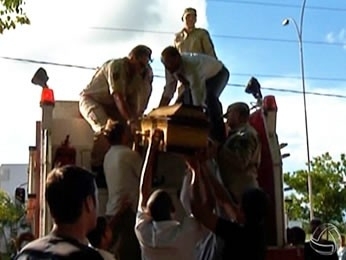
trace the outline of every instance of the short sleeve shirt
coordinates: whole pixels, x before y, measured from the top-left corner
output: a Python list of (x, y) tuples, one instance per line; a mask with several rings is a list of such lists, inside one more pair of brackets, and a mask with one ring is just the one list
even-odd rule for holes
[(142, 114), (147, 105), (152, 89), (152, 70), (149, 66), (142, 75), (138, 74), (130, 75), (129, 68), (128, 58), (122, 58), (120, 59), (114, 59), (106, 62), (97, 70), (88, 86), (81, 93), (82, 96), (88, 96), (100, 104), (105, 105), (110, 105), (114, 104), (114, 100), (112, 96), (115, 93), (121, 93), (130, 107), (135, 109), (138, 114)]
[(172, 220), (156, 222), (151, 220), (148, 215), (142, 212), (137, 212), (137, 219), (135, 229), (136, 235), (139, 241), (141, 247), (143, 258), (147, 260), (162, 259), (168, 260), (185, 259), (196, 259), (195, 249), (198, 242), (206, 236), (210, 232), (205, 229), (192, 217), (185, 217), (182, 222)]
[(202, 53), (216, 58), (216, 55), (213, 43), (209, 34), (207, 30), (200, 28), (196, 28), (189, 32), (188, 32), (184, 29), (177, 33), (176, 33), (174, 41), (174, 45), (181, 53), (185, 52)]
[(86, 245), (82, 244), (75, 240), (52, 236), (51, 234), (40, 239), (34, 241), (25, 246), (21, 251), (15, 258), (17, 260), (56, 260), (61, 259), (72, 260), (83, 260), (81, 259), (100, 260), (104, 258), (94, 249)]

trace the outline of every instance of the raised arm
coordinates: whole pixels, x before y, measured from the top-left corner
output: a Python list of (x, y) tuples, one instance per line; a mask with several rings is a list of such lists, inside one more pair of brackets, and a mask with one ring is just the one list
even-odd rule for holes
[(218, 218), (213, 212), (211, 208), (207, 204), (203, 202), (201, 195), (202, 190), (201, 187), (203, 181), (201, 177), (201, 168), (199, 163), (195, 162), (194, 164), (189, 163), (192, 169), (192, 184), (191, 205), (191, 209), (193, 214), (195, 218), (199, 221), (206, 227), (210, 230), (214, 232)]
[(180, 194), (180, 200), (184, 209), (187, 214), (188, 215), (192, 215), (190, 198), (191, 192), (191, 188), (192, 174), (191, 170), (186, 170), (186, 174), (184, 177), (182, 186)]
[(157, 153), (159, 145), (163, 138), (163, 131), (158, 129), (156, 129), (153, 134), (152, 138), (151, 138), (142, 169), (141, 177), (140, 182), (139, 193), (138, 210), (142, 212), (146, 209), (147, 202), (151, 193), (152, 185), (153, 174), (155, 161), (157, 157)]
[(206, 189), (213, 193), (215, 196), (217, 203), (224, 208), (230, 218), (236, 220), (239, 213), (239, 209), (235, 203), (231, 198), (229, 194), (225, 188), (220, 182), (209, 170), (209, 169), (205, 163), (203, 166), (202, 164), (202, 178), (203, 182), (206, 187)]

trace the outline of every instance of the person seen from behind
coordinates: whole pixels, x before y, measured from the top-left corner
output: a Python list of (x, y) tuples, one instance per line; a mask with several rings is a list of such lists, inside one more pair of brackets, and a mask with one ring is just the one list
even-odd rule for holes
[(54, 259), (85, 259), (96, 260), (103, 259), (101, 255), (94, 249), (88, 245), (87, 234), (96, 227), (97, 213), (98, 209), (97, 200), (97, 190), (94, 175), (88, 171), (77, 166), (68, 165), (60, 168), (55, 168), (48, 174), (46, 182), (45, 196), (54, 224), (52, 230), (48, 235), (33, 241), (25, 246), (15, 258), (17, 260)]

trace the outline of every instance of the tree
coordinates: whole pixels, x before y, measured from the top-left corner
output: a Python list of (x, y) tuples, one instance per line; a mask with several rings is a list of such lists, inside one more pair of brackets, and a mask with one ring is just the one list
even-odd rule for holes
[(6, 30), (15, 29), (18, 24), (30, 24), (30, 21), (27, 16), (23, 9), (24, 4), (25, 6), (25, 1), (23, 0), (0, 0), (0, 34), (1, 34)]
[[(0, 190), (0, 234), (4, 235), (4, 228), (7, 226), (12, 228), (13, 225), (18, 223), (18, 222), (22, 216), (23, 218), (25, 211), (25, 209), (23, 204), (13, 202), (8, 194), (2, 190)], [(6, 241), (6, 246), (10, 246), (6, 239), (6, 235), (4, 237)]]
[[(313, 196), (313, 204), (314, 216), (318, 217), (324, 222), (335, 223), (339, 223), (343, 222), (344, 212), (346, 209), (346, 190), (344, 180), (346, 176), (346, 159), (345, 154), (341, 154), (339, 161), (333, 161), (333, 159), (328, 152), (315, 158), (311, 162), (311, 177)], [(287, 202), (285, 204), (286, 211), (289, 219), (300, 219), (305, 220), (309, 219), (308, 197), (307, 186), (307, 170), (301, 170), (291, 173), (284, 173), (284, 182), (293, 189), (293, 193), (286, 197)]]

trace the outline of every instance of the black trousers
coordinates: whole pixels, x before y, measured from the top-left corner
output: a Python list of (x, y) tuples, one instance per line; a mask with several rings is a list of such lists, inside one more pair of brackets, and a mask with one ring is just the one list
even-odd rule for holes
[[(207, 113), (210, 123), (210, 137), (214, 140), (223, 143), (226, 138), (226, 131), (224, 122), (223, 117), (223, 112), (222, 105), (219, 99), (220, 96), (227, 84), (229, 79), (229, 72), (226, 67), (223, 66), (221, 70), (213, 77), (206, 80), (206, 97)], [(189, 105), (193, 104), (191, 92), (190, 88), (185, 88), (184, 92), (178, 97), (176, 103), (190, 104)]]

